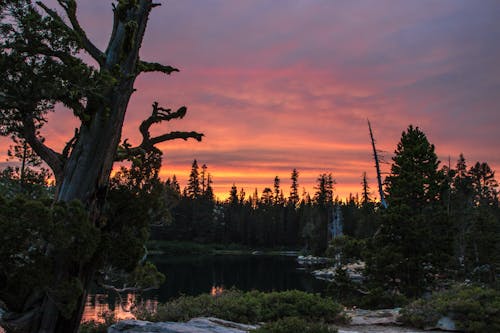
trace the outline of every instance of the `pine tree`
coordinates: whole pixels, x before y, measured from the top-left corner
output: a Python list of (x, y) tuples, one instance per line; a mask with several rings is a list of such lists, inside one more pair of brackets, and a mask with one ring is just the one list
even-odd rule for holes
[(192, 164), (191, 172), (190, 173), (187, 187), (186, 188), (186, 193), (189, 198), (194, 199), (198, 198), (201, 194), (201, 191), (199, 177), (199, 169), (198, 164), (196, 159), (195, 159)]
[(213, 187), (212, 188), (213, 181), (210, 173), (208, 173), (207, 178), (206, 189), (204, 193), (204, 197), (208, 198), (210, 200), (214, 200), (214, 196)]
[(362, 204), (365, 205), (372, 201), (371, 200), (370, 195), (371, 195), (370, 190), (370, 188), (367, 179), (366, 172), (363, 172), (362, 187)]
[(282, 203), (280, 199), (280, 180), (278, 176), (275, 176), (273, 187), (274, 189), (274, 203), (275, 205), (279, 205), (282, 204)]
[(201, 176), (201, 194), (205, 194), (206, 189), (207, 185), (207, 178), (206, 180), (207, 174), (207, 168), (206, 164), (204, 164), (202, 165)]
[(451, 247), (450, 236), (451, 230), (439, 200), (439, 191), (443, 176), (438, 170), (439, 162), (433, 146), (421, 130), (410, 125), (406, 131), (402, 133), (401, 139), (397, 146), (390, 173), (385, 182), (387, 194), (388, 207), (383, 215), (383, 223), (374, 239), (375, 251), (369, 261), (369, 269), (372, 279), (382, 284), (386, 283), (412, 296), (420, 295), (428, 286), (429, 278), (435, 273), (441, 271), (447, 262)]
[(315, 187), (316, 191), (315, 195), (315, 199), (317, 203), (325, 207), (333, 203), (333, 192), (335, 181), (334, 181), (331, 173), (324, 173), (319, 176), (317, 180), (317, 186)]
[(491, 206), (498, 205), (498, 194), (497, 190), (498, 186), (498, 183), (495, 178), (495, 173), (489, 166), (486, 162), (481, 163), (477, 161), (474, 166), (470, 168), (469, 173), (468, 173), (471, 178), (472, 186), (474, 193), (474, 201), (475, 205), (480, 206)]
[(292, 182), (290, 188), (290, 192), (289, 201), (294, 207), (299, 201), (298, 186), (299, 188), (298, 181), (299, 173), (295, 167), (292, 171), (291, 176), (291, 180)]
[(180, 197), (181, 193), (180, 186), (177, 180), (177, 178), (175, 174), (174, 174), (172, 178), (171, 185), (172, 188)]
[(233, 182), (233, 184), (230, 191), (230, 195), (228, 200), (231, 205), (237, 205), (239, 201), (238, 196), (238, 191), (236, 186)]

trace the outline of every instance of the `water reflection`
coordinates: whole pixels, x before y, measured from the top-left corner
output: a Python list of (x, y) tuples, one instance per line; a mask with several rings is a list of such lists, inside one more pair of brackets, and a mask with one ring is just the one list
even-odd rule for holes
[(213, 296), (218, 296), (222, 294), (224, 290), (224, 287), (222, 286), (212, 286), (210, 293)]
[(89, 321), (104, 322), (104, 317), (106, 316), (113, 317), (120, 320), (131, 319), (135, 319), (135, 318), (132, 312), (133, 306), (139, 305), (153, 312), (157, 310), (158, 301), (154, 299), (143, 299), (135, 294), (128, 294), (121, 296), (115, 294), (101, 293), (89, 294), (84, 311), (82, 321)]
[(219, 295), (222, 291), (233, 287), (245, 291), (255, 290), (266, 291), (279, 291), (295, 289), (309, 292), (320, 293), (325, 290), (326, 282), (317, 280), (309, 273), (300, 269), (294, 257), (276, 256), (192, 256), (188, 257), (151, 257), (159, 270), (166, 275), (166, 281), (159, 290), (144, 293), (141, 298), (133, 294), (123, 296), (122, 300), (114, 294), (97, 289), (90, 293), (84, 313), (84, 320), (102, 320), (99, 315), (106, 312), (115, 314), (118, 319), (133, 318), (132, 313), (127, 311), (134, 304), (139, 303), (151, 311), (156, 311), (158, 302), (164, 302), (181, 295), (190, 295), (194, 296), (204, 293)]

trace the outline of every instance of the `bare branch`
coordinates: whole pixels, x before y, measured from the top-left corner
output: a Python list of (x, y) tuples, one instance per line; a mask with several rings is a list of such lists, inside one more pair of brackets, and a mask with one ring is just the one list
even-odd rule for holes
[(49, 8), (43, 3), (41, 1), (37, 1), (38, 6), (39, 6), (50, 16), (76, 35), (80, 41), (82, 47), (98, 62), (100, 66), (103, 66), (105, 61), (105, 57), (104, 53), (97, 48), (88, 38), (85, 32), (80, 25), (76, 16), (77, 5), (75, 0), (56, 0), (65, 11), (71, 24), (71, 27), (66, 24), (61, 16), (55, 11)]
[(75, 128), (75, 132), (73, 137), (67, 142), (64, 149), (63, 148), (62, 157), (63, 159), (67, 159), (69, 157), (70, 151), (73, 147), (78, 139), (79, 135), (79, 133), (78, 128)]
[(140, 61), (138, 65), (138, 75), (139, 73), (150, 72), (159, 72), (164, 73), (168, 75), (172, 74), (174, 72), (179, 72), (179, 69), (167, 65), (163, 65), (159, 63), (154, 63), (150, 62)]
[(47, 146), (37, 137), (36, 132), (36, 127), (34, 123), (33, 118), (27, 115), (22, 118), (23, 128), (23, 135), (25, 140), (31, 147), (49, 166), (52, 170), (56, 178), (56, 182), (59, 182), (63, 172), (63, 164), (61, 158), (62, 156)]
[(151, 116), (142, 122), (139, 128), (143, 138), (141, 143), (139, 146), (133, 147), (125, 139), (123, 144), (120, 146), (115, 159), (117, 161), (122, 161), (136, 155), (156, 149), (153, 145), (166, 141), (178, 139), (188, 140), (190, 138), (201, 141), (204, 134), (192, 131), (190, 132), (184, 132), (176, 131), (168, 133), (155, 137), (151, 137), (149, 130), (153, 124), (160, 123), (164, 121), (169, 121), (173, 119), (181, 119), (187, 114), (187, 108), (183, 106), (173, 113), (170, 109), (161, 108), (156, 101), (152, 106), (153, 110)]
[(162, 142), (177, 139), (182, 139), (186, 141), (190, 138), (196, 139), (197, 141), (201, 141), (204, 134), (192, 131), (190, 132), (181, 132), (175, 131), (177, 132), (170, 132), (170, 133), (155, 137), (150, 139), (151, 144), (153, 145)]

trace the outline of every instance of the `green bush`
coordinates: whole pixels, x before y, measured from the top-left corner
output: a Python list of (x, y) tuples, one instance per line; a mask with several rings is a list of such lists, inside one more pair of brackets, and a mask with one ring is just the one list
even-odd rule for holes
[(330, 328), (327, 324), (321, 323), (314, 323), (308, 322), (300, 318), (296, 317), (285, 317), (287, 318), (280, 319), (274, 322), (264, 324), (263, 326), (252, 332), (259, 333), (335, 333), (339, 331), (334, 328)]
[(364, 258), (363, 254), (366, 250), (366, 240), (358, 239), (344, 235), (333, 239), (328, 246), (325, 252), (325, 256), (336, 259), (339, 255), (343, 264), (365, 259)]
[(310, 321), (339, 322), (345, 322), (346, 318), (343, 313), (343, 307), (329, 298), (322, 298), (321, 296), (295, 290), (291, 291), (265, 293), (257, 291), (243, 292), (236, 290), (229, 290), (216, 297), (205, 294), (196, 297), (184, 296), (158, 306), (157, 312), (151, 313), (144, 309), (137, 309), (134, 313), (138, 319), (154, 321), (186, 321), (194, 317), (207, 316), (212, 316), (231, 321), (243, 323), (253, 323), (275, 321), (282, 318), (294, 316)]
[(454, 320), (459, 330), (466, 332), (500, 332), (500, 292), (497, 290), (476, 286), (456, 286), (453, 288), (443, 292), (432, 295), (429, 299), (425, 300), (421, 299), (414, 302), (402, 309), (402, 321), (407, 324), (421, 328), (434, 326), (441, 316), (448, 316)]

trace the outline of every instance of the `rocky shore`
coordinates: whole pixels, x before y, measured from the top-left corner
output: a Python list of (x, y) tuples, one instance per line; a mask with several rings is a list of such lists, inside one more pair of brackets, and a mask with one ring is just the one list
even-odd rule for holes
[[(258, 328), (258, 325), (249, 325), (232, 322), (211, 317), (207, 318), (195, 318), (185, 323), (171, 322), (165, 322), (153, 323), (144, 321), (132, 320), (125, 320), (113, 325), (108, 329), (108, 333), (246, 333)], [(400, 326), (398, 321), (399, 317), (399, 309), (373, 310), (367, 310), (356, 309), (345, 311), (351, 320), (350, 324), (342, 326), (333, 325), (339, 329), (339, 333), (421, 333), (443, 332), (434, 330), (422, 330)]]

